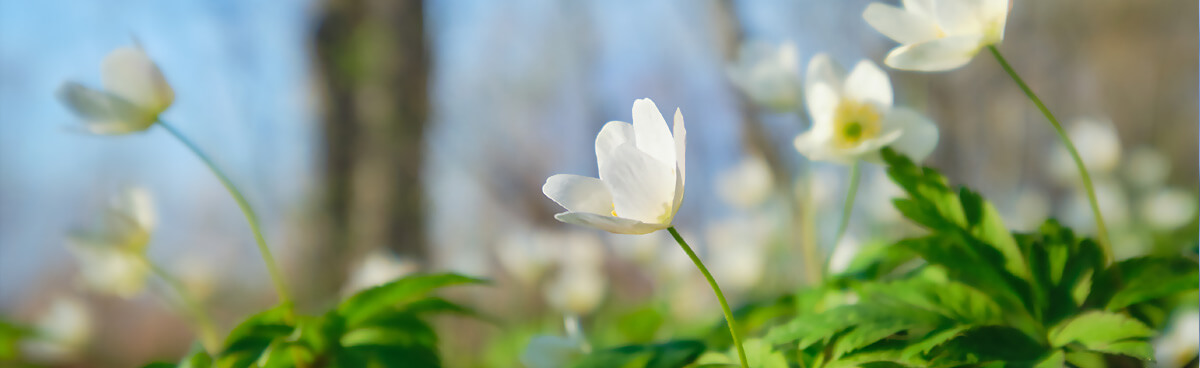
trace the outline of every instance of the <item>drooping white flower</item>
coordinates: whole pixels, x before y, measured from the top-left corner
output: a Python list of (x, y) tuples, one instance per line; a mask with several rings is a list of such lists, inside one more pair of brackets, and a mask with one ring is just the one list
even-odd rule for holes
[(562, 242), (556, 245), (562, 250), (558, 255), (558, 270), (546, 283), (544, 292), (547, 303), (553, 308), (569, 315), (587, 315), (594, 311), (604, 299), (608, 284), (603, 270), (605, 257), (598, 239), (581, 233), (573, 233), (562, 237)]
[(91, 337), (93, 329), (92, 315), (84, 302), (74, 296), (60, 296), (53, 300), (48, 309), (36, 319), (33, 329), (34, 335), (22, 342), (20, 348), (23, 354), (33, 361), (44, 362), (54, 362), (72, 359), (82, 351)]
[(943, 71), (958, 68), (968, 63), (983, 47), (999, 44), (1003, 40), (1010, 0), (903, 0), (903, 8), (873, 2), (864, 11), (863, 18), (879, 32), (901, 44), (889, 53), (885, 61), (887, 65), (897, 69), (923, 71)]
[(95, 134), (123, 134), (141, 131), (147, 129), (157, 121), (159, 115), (171, 105), (174, 99), (174, 92), (159, 69), (139, 46), (117, 48), (104, 59), (102, 69), (102, 81), (104, 90), (94, 89), (75, 82), (65, 83), (58, 92), (59, 96), (86, 124), (86, 129)]
[(794, 111), (801, 105), (801, 84), (799, 70), (799, 57), (795, 44), (789, 41), (776, 46), (759, 41), (744, 43), (740, 48), (737, 63), (727, 68), (727, 73), (733, 83), (755, 103), (781, 112)]
[(588, 226), (615, 233), (628, 234), (645, 234), (669, 227), (682, 201), (685, 177), (685, 151), (686, 131), (681, 112), (677, 109), (674, 118), (674, 134), (667, 126), (665, 119), (650, 99), (639, 99), (633, 105), (633, 124), (616, 121), (608, 122), (598, 134), (595, 145), (600, 179), (576, 175), (560, 174), (549, 177), (543, 187), (543, 193), (568, 211), (554, 215), (556, 219), (563, 222)]
[(78, 259), (84, 284), (95, 290), (126, 298), (134, 296), (144, 288), (150, 269), (145, 260), (145, 249), (156, 222), (154, 210), (148, 192), (140, 188), (131, 188), (115, 199), (100, 220), (98, 226), (73, 233), (68, 240), (68, 248)]
[(878, 160), (878, 151), (885, 146), (889, 146), (917, 161), (921, 161), (933, 151), (938, 139), (938, 129), (931, 121), (913, 110), (901, 107), (893, 107), (893, 91), (888, 76), (870, 61), (861, 60), (848, 75), (826, 54), (818, 54), (809, 62), (805, 91), (807, 104), (812, 121), (812, 128), (798, 136), (794, 143), (797, 150), (811, 160), (850, 163), (858, 159)]

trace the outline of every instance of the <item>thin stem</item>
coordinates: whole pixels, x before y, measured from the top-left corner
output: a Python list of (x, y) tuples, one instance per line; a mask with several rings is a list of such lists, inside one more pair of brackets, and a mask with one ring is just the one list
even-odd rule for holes
[[(800, 202), (793, 205), (798, 208), (794, 217), (798, 217), (799, 223), (801, 251), (804, 262), (806, 279), (810, 285), (819, 285), (822, 281), (823, 273), (820, 261), (821, 257), (817, 246), (816, 231), (816, 215), (815, 204), (812, 199), (813, 173), (810, 162), (805, 164), (800, 175), (802, 192), (799, 197), (793, 200)], [(792, 190), (790, 187), (783, 190)]]
[(827, 269), (848, 226), (860, 181), (861, 173), (861, 160), (855, 160), (851, 166), (849, 183), (840, 221), (831, 247), (825, 263), (825, 269)]
[(180, 303), (187, 313), (191, 315), (194, 320), (201, 342), (209, 353), (216, 353), (220, 351), (220, 341), (214, 324), (199, 302), (193, 298), (187, 292), (185, 285), (178, 279), (168, 273), (160, 267), (142, 256), (142, 260), (148, 268), (166, 284), (176, 295)]
[(204, 162), (236, 201), (244, 215), (253, 233), (259, 251), (265, 263), (281, 303), (288, 306), (287, 309), (291, 312), (292, 302), (287, 290), (283, 277), (266, 242), (255, 214), (249, 203), (239, 190), (210, 157), (205, 154), (201, 149), (178, 130), (163, 120), (159, 120), (159, 124), (163, 127), (194, 153), (200, 159)]
[(742, 368), (749, 368), (746, 356), (739, 337), (738, 337), (736, 324), (732, 312), (724, 295), (713, 277), (695, 253), (674, 227), (668, 227), (667, 229), (680, 246), (691, 259), (707, 280), (714, 292), (722, 309), (729, 328), (733, 343), (737, 351)]
[(1097, 228), (1097, 236), (1106, 263), (1110, 263), (1112, 259), (1112, 250), (1104, 220), (1102, 216), (1091, 178), (1076, 148), (1057, 119), (1011, 66), (994, 45), (988, 45), (989, 49), (1001, 66), (1020, 88), (1044, 115), (1055, 130), (1076, 165), (1079, 172), (1093, 213)]

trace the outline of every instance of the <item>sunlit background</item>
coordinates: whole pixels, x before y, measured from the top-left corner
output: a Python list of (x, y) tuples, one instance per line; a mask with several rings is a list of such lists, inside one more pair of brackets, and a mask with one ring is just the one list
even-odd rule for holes
[[(54, 96), (68, 79), (98, 85), (100, 62), (110, 50), (137, 42), (160, 66), (177, 93), (175, 103), (163, 116), (215, 157), (254, 204), (302, 311), (324, 309), (350, 288), (409, 272), (450, 270), (494, 279), (494, 284), (454, 294), (494, 320), (449, 319), (438, 322), (444, 347), (448, 366), (512, 366), (530, 335), (560, 332), (563, 314), (582, 315), (583, 327), (644, 317), (657, 328), (597, 337), (619, 341), (689, 333), (682, 328), (720, 316), (709, 290), (666, 234), (614, 236), (552, 220), (559, 207), (540, 192), (545, 178), (557, 172), (596, 176), (593, 139), (605, 121), (630, 121), (633, 100), (651, 97), (665, 113), (680, 108), (688, 124), (688, 189), (676, 226), (692, 241), (736, 304), (794, 289), (805, 281), (796, 240), (809, 235), (828, 248), (841, 211), (848, 171), (844, 165), (813, 164), (817, 232), (801, 235), (794, 218), (795, 172), (810, 164), (792, 149), (791, 140), (807, 127), (807, 116), (755, 107), (734, 87), (727, 72), (742, 42), (796, 43), (800, 56), (797, 72), (819, 51), (848, 66), (864, 58), (880, 63), (894, 43), (867, 26), (860, 15), (868, 1), (421, 1), (343, 0), (313, 1), (0, 1), (0, 317), (24, 323), (38, 322), (58, 297), (83, 299), (93, 324), (85, 345), (62, 361), (69, 366), (123, 367), (180, 356), (193, 340), (187, 322), (152, 288), (127, 300), (86, 289), (64, 240), (71, 231), (89, 225), (111, 197), (133, 184), (151, 192), (159, 220), (149, 250), (152, 259), (180, 276), (203, 299), (223, 330), (276, 300), (251, 235), (236, 205), (200, 161), (160, 128), (118, 138), (81, 134), (76, 119)], [(1197, 199), (1197, 3), (1105, 0), (1015, 1), (1002, 50), (1066, 125), (1093, 174), (1118, 256), (1178, 250), (1178, 238), (1195, 239)], [(982, 54), (960, 71), (934, 74), (890, 71), (898, 103), (928, 114), (940, 127), (941, 139), (928, 164), (991, 198), (1013, 228), (1032, 229), (1051, 216), (1089, 233), (1095, 228), (1071, 164), (1050, 127), (993, 60)], [(917, 230), (889, 207), (896, 190), (878, 166), (868, 165), (843, 250), (890, 241)], [(645, 307), (671, 311), (646, 318)]]

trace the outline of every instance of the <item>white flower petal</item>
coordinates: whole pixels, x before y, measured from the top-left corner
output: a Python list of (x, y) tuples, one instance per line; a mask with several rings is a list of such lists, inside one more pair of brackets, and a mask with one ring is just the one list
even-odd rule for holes
[(807, 107), (815, 125), (831, 121), (841, 100), (842, 88), (844, 73), (839, 65), (832, 61), (827, 54), (818, 54), (811, 59), (808, 65), (805, 84), (805, 95)]
[(548, 178), (543, 187), (543, 193), (568, 211), (577, 212), (587, 212), (601, 214), (610, 213), (613, 209), (613, 199), (607, 187), (600, 179), (568, 174), (558, 174)]
[(917, 162), (921, 162), (931, 154), (936, 147), (939, 139), (939, 131), (937, 126), (928, 118), (910, 109), (904, 108), (894, 108), (885, 118), (884, 124), (890, 128), (896, 128), (903, 133), (899, 138), (890, 144), (892, 148)]
[(128, 101), (110, 93), (93, 89), (74, 82), (68, 82), (59, 89), (58, 96), (77, 116), (84, 120), (89, 131), (95, 134), (121, 134), (145, 130), (153, 124), (154, 120)]
[(674, 166), (676, 162), (675, 142), (671, 135), (671, 132), (663, 116), (652, 100), (646, 98), (635, 101), (632, 109), (633, 117), (633, 125), (636, 147), (640, 150), (648, 154), (655, 159), (669, 166)]
[[(613, 203), (616, 215), (649, 223), (669, 224), (673, 213), (677, 171), (637, 148), (632, 143), (627, 143), (615, 149), (607, 159), (601, 161), (599, 167), (600, 178), (607, 184), (613, 196)], [(673, 156), (675, 147), (671, 147)]]
[(982, 35), (978, 34), (948, 37), (932, 41), (898, 47), (892, 50), (886, 58), (886, 64), (891, 67), (904, 70), (925, 71), (943, 71), (958, 68), (968, 63), (981, 48)]
[(939, 37), (940, 30), (934, 20), (919, 13), (880, 3), (873, 3), (868, 5), (863, 14), (864, 20), (882, 34), (902, 44), (910, 44), (928, 41)]
[(981, 18), (982, 12), (981, 6), (982, 0), (940, 0), (935, 3), (934, 15), (937, 22), (948, 35), (955, 35), (971, 33), (982, 33), (984, 24)]
[(675, 145), (677, 161), (676, 185), (675, 189), (672, 214), (672, 219), (680, 207), (683, 199), (686, 177), (686, 161), (685, 157), (686, 151), (686, 129), (681, 111), (677, 108), (674, 118), (673, 133), (673, 137), (675, 141)]
[(610, 121), (604, 125), (598, 134), (595, 143), (595, 149), (598, 162), (602, 162), (607, 159), (616, 148), (628, 142), (634, 142), (634, 131), (632, 125), (628, 123), (619, 121)]
[(849, 100), (875, 104), (877, 108), (886, 109), (891, 108), (893, 101), (893, 91), (888, 75), (873, 63), (867, 60), (862, 60), (855, 67), (845, 80), (844, 93)]
[(563, 212), (555, 215), (555, 219), (566, 223), (587, 226), (618, 234), (624, 234), (639, 235), (646, 234), (669, 227), (669, 224), (651, 224), (632, 219), (602, 215), (598, 214), (581, 212)]
[(935, 15), (934, 9), (936, 0), (903, 0), (903, 4), (906, 11), (911, 12), (919, 16), (931, 19), (934, 19)]
[(170, 106), (174, 98), (173, 90), (167, 82), (159, 69), (139, 47), (122, 47), (111, 52), (103, 61), (102, 74), (102, 80), (105, 88), (135, 105), (150, 115), (157, 115)]

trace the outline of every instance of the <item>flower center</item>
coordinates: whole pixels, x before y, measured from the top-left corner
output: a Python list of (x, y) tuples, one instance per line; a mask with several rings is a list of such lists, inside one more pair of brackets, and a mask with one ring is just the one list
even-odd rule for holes
[(855, 147), (865, 140), (873, 138), (880, 132), (880, 115), (877, 109), (870, 104), (843, 100), (838, 106), (834, 117), (835, 129), (835, 135), (833, 142), (836, 147), (844, 149)]

